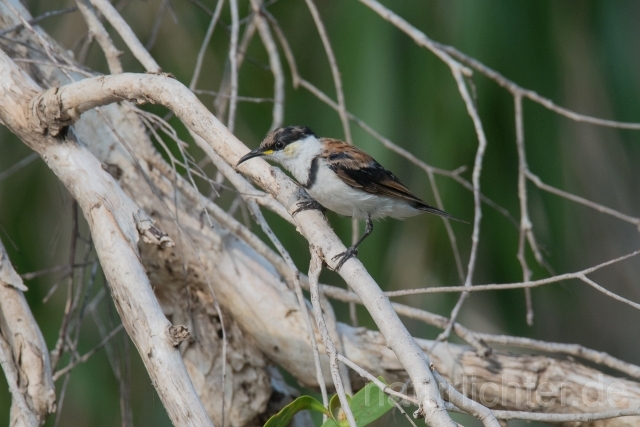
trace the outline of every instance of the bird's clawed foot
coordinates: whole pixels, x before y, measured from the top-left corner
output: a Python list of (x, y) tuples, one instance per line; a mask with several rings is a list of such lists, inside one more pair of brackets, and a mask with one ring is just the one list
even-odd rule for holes
[(358, 252), (357, 247), (353, 246), (347, 249), (347, 250), (343, 252), (338, 254), (331, 259), (334, 260), (340, 259), (334, 270), (334, 271), (338, 272), (345, 262), (352, 257), (357, 256)]
[(302, 211), (309, 210), (318, 210), (323, 213), (327, 210), (327, 209), (315, 200), (311, 198), (308, 198), (297, 203), (297, 209), (292, 213), (292, 217)]

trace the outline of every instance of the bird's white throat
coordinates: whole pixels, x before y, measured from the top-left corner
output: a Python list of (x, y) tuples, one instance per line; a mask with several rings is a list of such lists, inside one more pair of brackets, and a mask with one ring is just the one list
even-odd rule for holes
[(323, 151), (323, 145), (315, 136), (311, 135), (304, 139), (288, 144), (283, 151), (277, 151), (270, 157), (275, 161), (279, 163), (289, 171), (299, 183), (303, 184), (308, 181), (312, 161), (316, 157)]

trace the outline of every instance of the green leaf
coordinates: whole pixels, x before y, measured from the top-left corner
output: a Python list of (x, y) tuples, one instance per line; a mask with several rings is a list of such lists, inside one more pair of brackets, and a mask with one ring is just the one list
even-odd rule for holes
[(329, 404), (329, 410), (332, 415), (332, 418), (339, 421), (339, 416), (341, 405), (339, 398), (337, 394), (334, 394), (331, 398)]
[[(364, 427), (379, 418), (395, 406), (390, 397), (383, 392), (378, 386), (371, 382), (355, 394), (351, 400), (350, 406), (358, 427)], [(384, 382), (381, 376), (379, 379)]]
[(338, 426), (339, 427), (349, 427), (348, 421), (346, 419), (341, 421), (335, 420), (334, 418), (330, 417), (322, 424), (322, 426), (320, 427), (334, 427)]
[[(329, 404), (329, 411), (331, 412), (333, 420), (340, 427), (344, 426), (348, 427), (348, 422), (344, 413), (342, 410), (342, 406), (338, 395), (334, 394), (331, 398)], [(328, 419), (322, 426), (333, 427), (334, 424), (329, 422)], [(350, 407), (352, 396), (346, 395), (347, 400)]]
[[(379, 418), (395, 406), (389, 397), (373, 383), (369, 383), (350, 399), (350, 406), (358, 427), (364, 427)], [(340, 407), (339, 401), (337, 395), (333, 395), (329, 406), (333, 415), (337, 416), (336, 409)], [(335, 427), (335, 422), (329, 417), (321, 427)], [(348, 427), (348, 421), (345, 419), (339, 419), (337, 423), (339, 427)], [(379, 379), (384, 382), (382, 378)]]
[(285, 407), (278, 413), (271, 417), (263, 427), (287, 427), (294, 415), (303, 410), (311, 410), (323, 413), (329, 417), (331, 417), (331, 413), (325, 408), (321, 402), (310, 396), (304, 396), (299, 397)]

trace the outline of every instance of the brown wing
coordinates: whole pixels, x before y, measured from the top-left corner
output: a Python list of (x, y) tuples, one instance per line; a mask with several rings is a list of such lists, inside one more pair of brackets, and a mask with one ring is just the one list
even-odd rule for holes
[(427, 204), (412, 193), (394, 174), (387, 170), (368, 154), (356, 147), (336, 139), (322, 138), (326, 148), (321, 155), (327, 162), (329, 166), (347, 185), (372, 194), (405, 200), (418, 209), (449, 218), (454, 219), (450, 214)]
[(424, 203), (410, 192), (391, 172), (387, 170), (368, 154), (356, 147), (335, 139), (323, 139), (322, 141), (327, 148), (321, 155), (328, 163), (330, 168), (349, 186), (360, 189), (368, 193), (403, 199), (411, 202)]

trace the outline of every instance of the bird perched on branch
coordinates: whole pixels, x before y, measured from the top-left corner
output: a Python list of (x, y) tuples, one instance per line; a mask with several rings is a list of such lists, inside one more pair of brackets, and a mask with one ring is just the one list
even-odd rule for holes
[(310, 128), (303, 126), (290, 126), (277, 129), (269, 133), (258, 148), (251, 151), (239, 160), (236, 167), (249, 159), (261, 156), (280, 164), (289, 171), (314, 200), (299, 203), (294, 215), (301, 210), (326, 208), (339, 214), (365, 220), (366, 228), (361, 238), (350, 248), (334, 257), (339, 260), (335, 268), (337, 272), (347, 260), (357, 254), (357, 248), (373, 230), (373, 219), (388, 217), (401, 219), (427, 212), (455, 220), (450, 214), (427, 204), (413, 194), (389, 171), (382, 166), (367, 153), (356, 147), (340, 140), (328, 138), (318, 138)]

